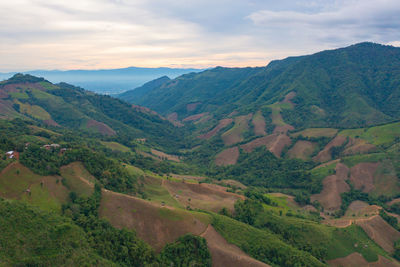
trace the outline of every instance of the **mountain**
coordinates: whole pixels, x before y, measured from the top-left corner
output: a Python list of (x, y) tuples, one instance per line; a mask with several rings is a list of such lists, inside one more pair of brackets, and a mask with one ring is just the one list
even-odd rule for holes
[(99, 95), (65, 83), (53, 84), (44, 79), (28, 75), (16, 74), (11, 78), (0, 83), (0, 99), (1, 117), (9, 119), (18, 118), (37, 121), (55, 127), (66, 127), (70, 129), (79, 130), (88, 133), (119, 138), (119, 141), (145, 138), (151, 143), (168, 146), (182, 138), (182, 131), (178, 131), (174, 126), (165, 119), (155, 113), (138, 108), (114, 98), (103, 95)]
[[(197, 113), (210, 112), (221, 118), (235, 111), (240, 113), (247, 112), (254, 112), (266, 106), (282, 100), (290, 93), (294, 96), (290, 99), (297, 107), (293, 109), (285, 109), (282, 114), (286, 122), (296, 127), (357, 127), (392, 121), (400, 118), (400, 112), (397, 106), (400, 99), (399, 83), (400, 79), (400, 48), (370, 43), (361, 43), (344, 48), (320, 52), (309, 56), (294, 57), (272, 62), (264, 68), (241, 69), (218, 68), (181, 76), (154, 89), (142, 97), (135, 99), (133, 103), (146, 106), (164, 115), (176, 112), (180, 120)], [(188, 110), (187, 106), (196, 103), (196, 109)]]
[(166, 76), (162, 76), (162, 77), (156, 79), (148, 82), (146, 83), (142, 86), (125, 92), (120, 94), (116, 95), (116, 97), (122, 99), (127, 102), (131, 103), (135, 102), (134, 100), (138, 98), (140, 98), (147, 94), (154, 89), (158, 87), (171, 80), (170, 78)]
[[(91, 91), (104, 94), (117, 94), (137, 87), (149, 81), (165, 75), (173, 78), (188, 73), (202, 71), (198, 69), (160, 68), (148, 68), (128, 67), (130, 68), (94, 70), (70, 70), (66, 71), (52, 70), (41, 70), (27, 71), (23, 73), (40, 77), (44, 77), (48, 80), (54, 83), (65, 82), (79, 86)], [(17, 73), (0, 73), (0, 79), (8, 79)]]

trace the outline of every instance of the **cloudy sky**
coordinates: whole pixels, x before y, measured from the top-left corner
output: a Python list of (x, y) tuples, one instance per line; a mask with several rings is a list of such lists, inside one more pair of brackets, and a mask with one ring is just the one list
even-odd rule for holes
[(311, 53), (326, 49), (336, 48), (364, 41), (369, 41), (400, 46), (400, 0), (279, 0), (89, 0), (0, 0), (0, 71), (19, 71), (37, 69), (86, 69), (115, 68), (132, 66), (147, 67), (184, 67), (241, 66), (262, 66), (267, 64), (270, 60)]

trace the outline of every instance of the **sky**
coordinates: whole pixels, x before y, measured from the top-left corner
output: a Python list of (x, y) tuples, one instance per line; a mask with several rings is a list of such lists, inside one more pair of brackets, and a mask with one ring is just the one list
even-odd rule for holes
[(400, 46), (400, 0), (394, 0), (255, 0), (84, 0), (0, 0), (0, 71), (22, 71), (38, 69), (97, 69), (120, 68), (132, 66), (149, 67), (204, 68), (218, 66), (234, 67), (257, 66), (265, 66), (272, 60), (347, 46), (359, 42), (367, 41)]

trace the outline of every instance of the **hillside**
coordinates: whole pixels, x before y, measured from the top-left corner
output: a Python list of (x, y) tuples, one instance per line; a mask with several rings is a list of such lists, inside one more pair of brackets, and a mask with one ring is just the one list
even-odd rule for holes
[[(284, 110), (282, 115), (286, 122), (296, 127), (357, 127), (392, 121), (400, 117), (397, 105), (399, 101), (400, 61), (400, 48), (370, 43), (362, 43), (340, 49), (325, 51), (308, 56), (294, 57), (272, 62), (264, 68), (240, 69), (217, 68), (194, 74), (184, 75), (154, 89), (146, 95), (135, 100), (135, 104), (144, 105), (165, 115), (177, 112), (179, 120), (191, 115), (206, 112), (210, 112), (220, 119), (234, 111), (241, 113), (255, 112), (267, 105), (283, 100), (286, 95), (291, 92), (296, 93), (292, 100), (296, 107), (292, 110)], [(197, 108), (187, 108), (195, 103)]]

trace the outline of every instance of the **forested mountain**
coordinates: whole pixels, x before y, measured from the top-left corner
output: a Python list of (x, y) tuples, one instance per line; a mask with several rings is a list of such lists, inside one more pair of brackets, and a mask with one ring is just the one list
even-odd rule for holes
[[(398, 106), (400, 95), (400, 48), (370, 43), (361, 43), (344, 48), (326, 51), (307, 56), (295, 57), (274, 61), (264, 68), (251, 68), (239, 69), (217, 68), (198, 73), (184, 75), (162, 85), (143, 96), (135, 99), (133, 103), (146, 106), (164, 115), (177, 112), (180, 119), (196, 113), (207, 112), (215, 113), (221, 118), (236, 110), (250, 112), (257, 110), (264, 106), (281, 100), (290, 92), (296, 93), (292, 100), (296, 107), (292, 110), (285, 110), (282, 117), (295, 127), (354, 127), (363, 126), (386, 122), (400, 118)], [(187, 104), (198, 103), (196, 110), (187, 110)]]

